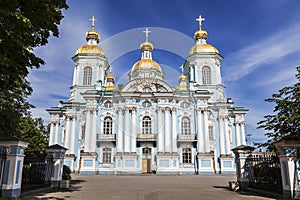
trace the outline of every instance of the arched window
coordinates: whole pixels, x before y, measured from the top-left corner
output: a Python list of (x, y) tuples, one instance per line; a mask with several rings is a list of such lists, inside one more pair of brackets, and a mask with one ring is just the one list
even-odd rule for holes
[(112, 118), (108, 116), (109, 117), (105, 117), (104, 120), (103, 130), (103, 134), (110, 135), (108, 134), (112, 134)]
[(84, 70), (83, 81), (83, 85), (91, 85), (92, 77), (92, 68), (90, 67), (85, 67)]
[(211, 70), (208, 66), (204, 66), (202, 69), (202, 83), (205, 85), (211, 84)]
[(145, 116), (144, 118), (143, 116), (142, 123), (142, 134), (151, 134), (151, 118), (149, 116)]
[(184, 117), (182, 118), (181, 127), (181, 134), (184, 135), (191, 135), (190, 123), (190, 119), (188, 117)]

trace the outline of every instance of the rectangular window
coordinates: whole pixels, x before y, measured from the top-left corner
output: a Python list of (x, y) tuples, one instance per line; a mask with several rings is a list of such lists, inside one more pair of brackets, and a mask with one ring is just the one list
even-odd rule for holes
[(111, 163), (111, 148), (107, 147), (105, 148), (103, 148), (103, 163)]
[(208, 126), (209, 136), (209, 140), (214, 140), (215, 139), (214, 136), (213, 126)]
[(182, 161), (184, 164), (188, 164), (192, 163), (192, 157), (191, 148), (183, 148), (182, 151)]

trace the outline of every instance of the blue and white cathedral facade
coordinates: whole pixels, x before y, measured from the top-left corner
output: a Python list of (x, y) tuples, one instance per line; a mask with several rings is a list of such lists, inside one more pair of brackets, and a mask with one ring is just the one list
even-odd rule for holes
[(199, 28), (194, 35), (195, 45), (191, 47), (182, 69), (182, 74), (178, 77), (179, 82), (176, 88), (172, 87), (164, 81), (164, 73), (159, 65), (152, 56), (153, 45), (148, 39), (148, 29), (146, 29), (146, 41), (140, 44), (141, 59), (133, 65), (129, 74), (129, 82), (122, 87), (115, 87), (112, 69), (106, 57), (102, 48), (98, 45), (100, 37), (94, 28), (94, 22), (91, 30), (86, 33), (87, 42), (77, 50), (73, 58), (74, 64), (73, 84), (70, 89), (71, 94), (69, 100), (47, 110), (50, 115), (50, 130), (49, 145), (59, 144), (67, 148), (64, 163), (76, 172), (92, 174), (122, 174), (145, 173), (170, 174), (194, 174), (235, 173), (235, 163), (231, 149), (246, 144), (245, 135), (245, 115), (248, 110), (241, 107), (235, 107), (231, 98), (225, 98), (224, 93), (225, 88), (221, 82), (220, 64), (223, 58), (215, 47), (207, 43), (207, 31), (202, 29), (203, 18), (199, 17)]

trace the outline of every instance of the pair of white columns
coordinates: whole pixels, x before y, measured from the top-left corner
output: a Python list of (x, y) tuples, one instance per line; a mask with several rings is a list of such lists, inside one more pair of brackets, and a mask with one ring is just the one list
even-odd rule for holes
[(235, 123), (236, 137), (236, 146), (245, 145), (246, 145), (246, 141), (245, 132), (244, 122), (237, 122)]
[(220, 154), (223, 155), (227, 155), (231, 154), (231, 145), (229, 133), (228, 120), (227, 116), (220, 116), (219, 119), (219, 125), (220, 143)]
[[(177, 120), (176, 112), (176, 108), (167, 108), (169, 107), (164, 108), (164, 120), (162, 116), (162, 112), (163, 108), (158, 107), (158, 115), (157, 120), (158, 118), (158, 142), (157, 140), (158, 146), (158, 152), (177, 152), (177, 137), (176, 118)], [(169, 131), (172, 131), (172, 146), (171, 143), (171, 132)], [(164, 121), (164, 128), (164, 133), (163, 130), (163, 121)], [(171, 121), (171, 125), (172, 129), (170, 129), (170, 123)], [(164, 142), (163, 144), (163, 140), (164, 138)]]
[[(209, 136), (208, 127), (208, 115), (206, 110), (204, 110), (198, 109), (197, 112), (197, 138), (198, 152), (201, 153), (206, 153), (210, 152)], [(204, 127), (204, 132), (203, 130)], [(203, 120), (202, 118), (203, 116)]]
[[(125, 108), (124, 111), (124, 121), (123, 118), (123, 109), (120, 108), (118, 111), (118, 127), (117, 146), (117, 152), (122, 152), (123, 150), (123, 138), (124, 140), (124, 152), (136, 152), (136, 108)], [(123, 120), (125, 123), (124, 126), (124, 133), (123, 130)], [(130, 109), (131, 111), (131, 124), (130, 121)]]
[[(76, 122), (76, 118), (73, 114), (72, 116), (67, 116), (66, 127), (66, 131), (65, 142), (64, 146), (68, 149), (66, 153), (69, 154), (75, 154), (74, 150), (75, 148), (75, 140)], [(70, 126), (71, 122), (72, 120), (72, 127)]]
[(97, 119), (97, 109), (92, 109), (94, 110), (87, 110), (86, 115), (86, 125), (85, 136), (85, 140), (84, 151), (87, 152), (96, 152), (96, 137)]
[(49, 142), (49, 146), (54, 144), (58, 144), (58, 140), (59, 128), (59, 120), (53, 120), (52, 122), (51, 120), (50, 129)]

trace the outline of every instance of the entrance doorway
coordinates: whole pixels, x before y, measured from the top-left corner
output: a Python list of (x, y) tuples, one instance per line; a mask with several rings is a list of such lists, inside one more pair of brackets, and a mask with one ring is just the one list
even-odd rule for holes
[(142, 149), (142, 173), (151, 173), (151, 148), (146, 147)]

